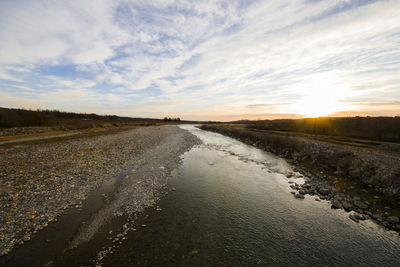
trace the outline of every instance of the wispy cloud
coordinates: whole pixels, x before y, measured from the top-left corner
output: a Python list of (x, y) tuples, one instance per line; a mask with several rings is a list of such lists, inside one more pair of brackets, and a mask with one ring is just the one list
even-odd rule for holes
[(0, 2), (0, 105), (11, 107), (34, 106), (80, 111), (151, 117), (178, 116), (189, 119), (223, 119), (266, 117), (270, 118), (312, 115), (322, 112), (332, 114), (354, 114), (358, 112), (389, 115), (398, 115), (400, 111), (395, 104), (400, 100), (400, 18), (397, 13), (400, 8), (399, 1), (149, 1), (63, 1), (59, 2), (37, 1), (6, 1)]

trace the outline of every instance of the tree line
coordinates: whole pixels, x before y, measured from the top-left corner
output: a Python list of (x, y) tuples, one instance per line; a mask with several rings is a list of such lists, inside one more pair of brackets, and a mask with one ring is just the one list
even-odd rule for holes
[(178, 116), (178, 118), (165, 117), (164, 120), (166, 122), (173, 122), (171, 121), (176, 122), (180, 122), (181, 120)]
[(64, 126), (68, 128), (86, 128), (104, 124), (113, 124), (144, 123), (159, 122), (162, 120), (139, 118), (121, 117), (113, 115), (102, 115), (82, 113), (64, 112), (56, 110), (32, 110), (18, 109), (0, 108), (0, 127), (3, 128), (18, 127), (41, 126)]

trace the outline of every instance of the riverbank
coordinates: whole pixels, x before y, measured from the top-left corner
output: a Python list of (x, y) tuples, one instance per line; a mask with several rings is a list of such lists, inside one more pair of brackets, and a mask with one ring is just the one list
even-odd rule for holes
[(0, 189), (0, 255), (6, 255), (13, 248), (31, 239), (33, 235), (53, 221), (57, 220), (64, 210), (70, 207), (80, 208), (88, 193), (99, 186), (105, 181), (119, 176), (122, 171), (130, 167), (142, 165), (142, 156), (150, 149), (171, 141), (172, 135), (180, 139), (174, 143), (179, 144), (178, 149), (173, 150), (176, 155), (168, 155), (173, 160), (196, 143), (187, 132), (175, 126), (149, 126), (112, 134), (80, 138), (68, 139), (61, 142), (56, 142), (22, 145), (0, 149)]
[(400, 212), (399, 197), (400, 189), (400, 159), (399, 155), (355, 147), (331, 143), (293, 135), (278, 134), (264, 131), (256, 131), (239, 127), (230, 126), (202, 125), (201, 129), (220, 133), (285, 158), (297, 167), (297, 171), (301, 172), (307, 181), (304, 185), (292, 184), (293, 194), (298, 198), (304, 198), (304, 194), (317, 195), (317, 199), (325, 199), (331, 201), (333, 208), (342, 208), (350, 212), (349, 217), (355, 221), (371, 218), (383, 226), (400, 232), (399, 216)]

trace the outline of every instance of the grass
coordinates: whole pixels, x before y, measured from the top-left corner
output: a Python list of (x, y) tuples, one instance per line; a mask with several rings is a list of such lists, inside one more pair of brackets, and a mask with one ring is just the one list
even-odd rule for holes
[(331, 136), (343, 137), (367, 140), (383, 141), (396, 142), (400, 142), (400, 116), (394, 117), (340, 117), (336, 118), (332, 117), (307, 118), (303, 119), (290, 119), (255, 121), (251, 121), (246, 124), (248, 128), (289, 132), (293, 132), (311, 134)]
[(334, 136), (328, 135), (314, 134), (299, 132), (293, 132), (272, 130), (262, 129), (250, 128), (245, 124), (220, 124), (219, 127), (234, 128), (239, 128), (250, 132), (265, 133), (275, 134), (283, 136), (292, 136), (309, 139), (325, 142), (332, 144), (341, 145), (352, 147), (361, 148), (371, 149), (375, 151), (379, 150), (387, 154), (397, 155), (400, 154), (400, 149), (389, 149), (400, 147), (398, 143), (389, 142), (385, 141), (378, 141), (361, 139), (353, 138), (342, 136)]

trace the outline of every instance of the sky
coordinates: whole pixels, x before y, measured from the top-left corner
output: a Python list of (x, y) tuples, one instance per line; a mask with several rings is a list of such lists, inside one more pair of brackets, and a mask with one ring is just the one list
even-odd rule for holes
[(226, 121), (242, 119), (266, 119), (328, 116), (400, 116), (400, 1), (301, 0), (241, 1), (182, 1), (156, 0), (148, 1), (92, 0), (46, 1), (0, 0), (0, 107), (46, 109), (151, 118), (176, 117), (188, 120), (213, 120)]

